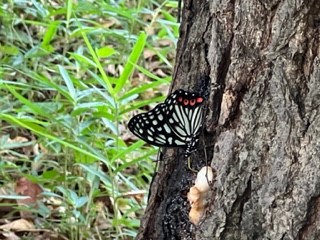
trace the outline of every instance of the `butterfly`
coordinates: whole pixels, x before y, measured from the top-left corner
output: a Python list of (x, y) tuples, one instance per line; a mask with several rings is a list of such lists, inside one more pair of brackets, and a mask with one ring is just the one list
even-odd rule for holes
[(168, 96), (164, 103), (159, 104), (153, 109), (148, 112), (139, 114), (131, 118), (128, 124), (129, 130), (135, 135), (151, 145), (162, 147), (181, 147), (185, 148), (185, 157), (189, 157), (195, 149), (196, 144), (197, 144), (201, 126), (202, 126), (203, 113), (202, 108), (205, 99), (201, 95), (179, 89)]

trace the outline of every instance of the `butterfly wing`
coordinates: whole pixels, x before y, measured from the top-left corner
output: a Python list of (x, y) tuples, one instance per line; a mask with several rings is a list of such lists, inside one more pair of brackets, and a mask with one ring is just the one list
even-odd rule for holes
[(129, 121), (128, 126), (130, 131), (135, 135), (145, 141), (153, 145), (163, 147), (163, 146), (170, 147), (174, 147), (185, 146), (186, 144), (185, 142), (181, 142), (177, 143), (174, 138), (175, 135), (166, 120), (167, 105), (164, 103), (159, 104), (153, 109), (148, 112), (139, 114), (135, 116)]
[(166, 101), (167, 109), (167, 120), (169, 124), (174, 132), (181, 140), (186, 142), (190, 141), (199, 134), (199, 131), (202, 125), (202, 120), (203, 116), (202, 109), (204, 98), (199, 95), (185, 91), (181, 90), (177, 90)]
[(136, 115), (129, 121), (128, 126), (131, 132), (143, 140), (153, 145), (163, 147), (186, 147), (186, 157), (193, 151), (198, 140), (199, 131), (202, 124), (202, 106), (205, 99), (199, 95), (182, 90), (177, 90), (167, 98), (164, 103), (158, 105), (149, 112)]

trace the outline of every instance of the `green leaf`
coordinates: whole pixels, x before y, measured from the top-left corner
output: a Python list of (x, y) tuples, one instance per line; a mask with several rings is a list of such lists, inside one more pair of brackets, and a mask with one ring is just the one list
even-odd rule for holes
[(45, 48), (48, 45), (50, 45), (50, 43), (53, 39), (55, 37), (56, 31), (60, 23), (60, 21), (52, 21), (47, 28), (41, 44), (41, 46)]
[(7, 114), (0, 114), (0, 119), (7, 121), (11, 123), (16, 124), (33, 132), (39, 135), (47, 138), (57, 142), (76, 151), (93, 158), (93, 159), (100, 160), (104, 162), (107, 162), (105, 158), (99, 155), (94, 154), (78, 146), (67, 141), (63, 140), (56, 136), (51, 134), (48, 129), (38, 125), (30, 121), (30, 119), (19, 119)]
[(19, 48), (15, 47), (17, 46), (5, 45), (0, 45), (0, 52), (3, 54), (14, 55), (12, 56), (18, 55), (19, 51)]
[(67, 0), (67, 17), (66, 15), (67, 23), (66, 21), (67, 25), (67, 28), (69, 28), (70, 20), (72, 13), (72, 2), (74, 1), (70, 0)]
[[(145, 154), (140, 157), (134, 159), (130, 161), (124, 163), (119, 166), (114, 172), (121, 172), (125, 169), (131, 166), (133, 166), (138, 163), (149, 158), (150, 156), (154, 156), (159, 150), (158, 148), (153, 148), (149, 150), (145, 152)], [(144, 144), (146, 143), (141, 140), (139, 140), (137, 146), (139, 146), (140, 144)], [(137, 148), (133, 148), (132, 151), (137, 151), (141, 152), (141, 149)]]
[(163, 96), (159, 97), (157, 97), (152, 99), (146, 100), (141, 101), (137, 102), (130, 107), (120, 111), (120, 115), (124, 114), (125, 113), (130, 112), (130, 111), (138, 109), (144, 106), (148, 105), (152, 103), (164, 101), (163, 100), (166, 98)]
[(133, 152), (133, 150), (140, 148), (146, 143), (142, 141), (138, 141), (136, 142), (129, 147), (124, 149), (120, 151), (114, 156), (113, 157), (111, 160), (111, 162), (112, 162), (118, 159), (123, 158), (124, 158), (126, 154)]
[(116, 82), (115, 92), (118, 93), (122, 88), (126, 82), (130, 77), (133, 72), (134, 68), (142, 53), (146, 42), (147, 37), (146, 33), (142, 32), (141, 32), (134, 47), (133, 48), (131, 53), (126, 64), (122, 73), (117, 83)]
[(107, 175), (96, 167), (97, 166), (92, 165), (78, 164), (78, 165), (86, 171), (93, 175), (98, 177), (104, 184), (107, 189), (112, 189), (112, 181), (108, 175)]
[(129, 98), (131, 99), (133, 95), (138, 95), (136, 94), (142, 93), (148, 90), (149, 89), (153, 89), (161, 85), (163, 83), (159, 81), (156, 82), (154, 82), (147, 84), (142, 85), (132, 89), (125, 93), (119, 100), (124, 101)]
[(21, 95), (17, 92), (16, 92), (14, 88), (8, 85), (6, 85), (7, 89), (22, 103), (27, 106), (35, 113), (41, 116), (46, 116), (44, 117), (50, 118), (50, 115), (46, 113), (43, 109), (44, 108), (41, 108), (36, 104), (33, 103)]
[(79, 197), (75, 202), (74, 204), (75, 208), (80, 208), (88, 202), (88, 197), (86, 196), (82, 196), (84, 197)]
[(81, 54), (75, 53), (69, 53), (70, 55), (71, 56), (80, 63), (82, 64), (86, 64), (93, 67), (97, 67), (96, 63), (90, 59), (85, 56)]
[(106, 74), (103, 67), (99, 61), (99, 60), (87, 36), (84, 31), (81, 31), (82, 36), (90, 53), (92, 57), (94, 62), (95, 62), (98, 69), (101, 75), (103, 80), (105, 83), (107, 87), (108, 92), (109, 92), (112, 97), (115, 97), (115, 93), (111, 83)]
[(114, 48), (108, 47), (102, 47), (104, 48), (100, 48), (96, 50), (97, 56), (100, 58), (106, 58), (112, 56), (112, 55), (117, 53), (117, 52)]
[(60, 65), (58, 65), (58, 69), (59, 69), (61, 76), (62, 74), (63, 79), (65, 82), (68, 89), (70, 95), (74, 103), (76, 102), (76, 91), (73, 84), (72, 80), (70, 78), (68, 73), (65, 69), (65, 68)]

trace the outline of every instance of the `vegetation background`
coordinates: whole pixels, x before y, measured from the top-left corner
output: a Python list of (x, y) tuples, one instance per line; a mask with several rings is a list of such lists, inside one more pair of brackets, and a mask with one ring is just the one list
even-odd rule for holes
[(148, 186), (152, 178), (157, 150), (132, 136), (125, 125), (129, 119), (142, 109), (146, 110), (165, 98), (169, 86), (179, 28), (177, 21), (177, 2), (156, 0), (62, 1), (36, 1), (12, 0), (3, 2), (0, 8), (0, 210), (0, 238), (15, 239), (129, 239), (135, 238), (147, 200)]

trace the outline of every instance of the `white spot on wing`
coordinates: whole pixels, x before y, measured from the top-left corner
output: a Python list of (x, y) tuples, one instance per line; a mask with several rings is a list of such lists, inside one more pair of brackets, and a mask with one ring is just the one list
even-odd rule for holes
[(165, 131), (170, 134), (171, 132), (171, 130), (167, 124), (165, 124), (164, 127)]
[(159, 143), (165, 144), (166, 143), (165, 139), (159, 138), (161, 137), (156, 137), (156, 141), (161, 142)]
[(187, 145), (185, 143), (181, 141), (176, 139), (174, 142), (175, 144), (183, 146), (183, 145)]
[(159, 134), (158, 137), (164, 140), (166, 139), (165, 135), (161, 134)]

